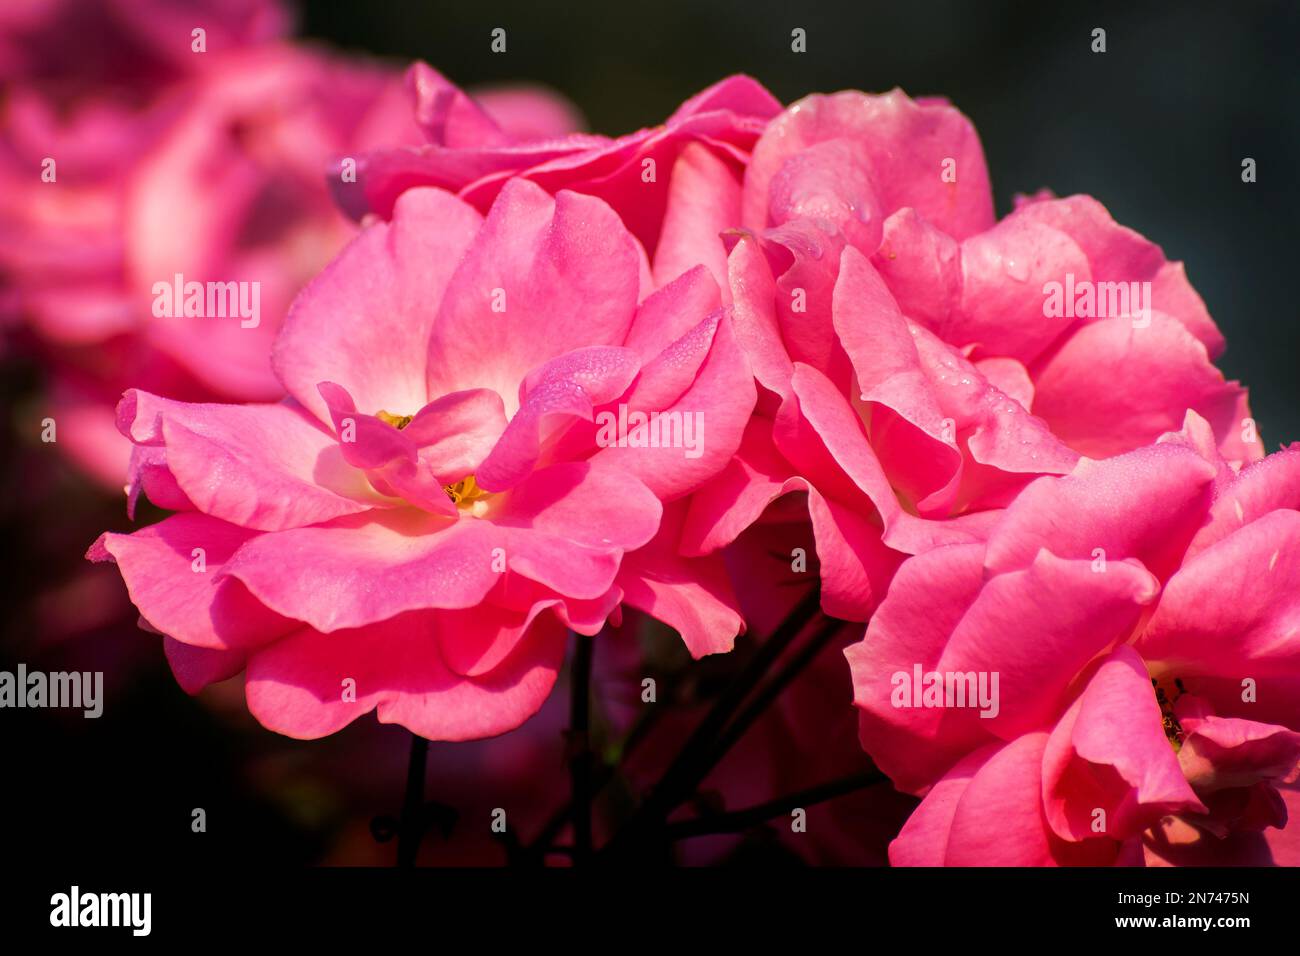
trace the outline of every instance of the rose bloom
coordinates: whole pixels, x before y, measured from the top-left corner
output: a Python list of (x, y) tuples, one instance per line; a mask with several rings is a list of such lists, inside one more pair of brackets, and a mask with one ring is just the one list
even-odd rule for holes
[[(124, 388), (134, 385), (183, 400), (272, 400), (283, 393), (269, 366), (271, 342), (292, 297), (357, 231), (336, 208), (326, 178), (341, 158), (384, 145), (420, 142), (409, 90), (396, 69), (274, 39), (285, 18), (277, 5), (229, 1), (201, 11), (181, 4), (110, 4), (92, 14), (71, 3), (49, 5), (19, 34), (37, 48), (46, 34), (86, 38), (92, 25), (104, 20), (96, 45), (103, 53), (52, 77), (21, 61), (0, 122), (0, 284), (10, 325), (21, 320), (36, 351), (51, 372), (50, 409), (60, 428), (59, 447), (108, 487), (121, 488), (130, 450), (113, 425), (113, 407)], [(525, 88), (488, 94), (484, 105), (519, 139), (567, 132), (580, 122), (568, 106), (553, 96)], [(182, 301), (160, 304), (158, 282), (171, 287), (179, 274), (182, 283), (242, 283), (242, 291), (256, 289), (256, 316), (185, 316)], [(206, 53), (191, 52), (191, 19), (208, 30)], [(41, 181), (43, 158), (56, 160), (57, 180)]]
[(688, 99), (663, 124), (618, 137), (579, 134), (542, 136), (531, 142), (494, 130), (471, 100), (428, 65), (413, 66), (410, 79), (417, 92), (417, 117), (428, 141), (417, 147), (402, 146), (372, 151), (360, 159), (356, 184), (337, 184), (341, 203), (358, 217), (370, 212), (387, 218), (398, 195), (412, 186), (431, 185), (450, 190), (481, 211), (486, 210), (506, 182), (515, 177), (529, 179), (553, 194), (563, 188), (601, 198), (615, 210), (637, 241), (657, 286), (662, 286), (696, 265), (705, 265), (722, 288), (724, 301), (731, 301), (726, 281), (726, 251), (719, 233), (739, 225), (741, 185), (750, 151), (769, 121), (781, 111), (780, 103), (751, 77), (730, 76)]
[[(1070, 473), (1081, 455), (1104, 457), (1138, 447), (1181, 425), (1185, 410), (1194, 409), (1210, 423), (1216, 443), (1234, 467), (1260, 456), (1242, 387), (1226, 381), (1211, 362), (1224, 344), (1179, 263), (1167, 262), (1157, 247), (1112, 221), (1100, 204), (1086, 197), (1028, 199), (996, 223), (982, 151), (971, 122), (944, 101), (910, 99), (898, 91), (881, 96), (850, 92), (802, 99), (771, 122), (755, 145), (738, 198), (742, 228), (731, 232), (727, 268), (738, 332), (763, 391), (735, 461), (691, 502), (682, 547), (703, 555), (729, 543), (779, 496), (805, 491), (820, 564), (823, 605), (828, 614), (866, 621), (902, 558), (944, 544), (980, 540), (999, 512), (1037, 476)], [(1150, 298), (1125, 297), (1131, 311), (1105, 315), (1075, 302), (1050, 305), (1049, 282), (1071, 289), (1120, 282), (1149, 284)]]
[[(1193, 412), (1184, 429), (1146, 447), (1104, 461), (1082, 460), (1069, 476), (1040, 478), (1004, 511), (984, 541), (941, 546), (904, 562), (860, 643), (848, 649), (863, 746), (902, 789), (925, 797), (889, 850), (895, 865), (1300, 864), (1294, 827), (1287, 827), (1289, 810), (1300, 807), (1296, 789), (1300, 755), (1300, 444), (1234, 472), (1216, 449), (1213, 429)], [(994, 691), (972, 706), (937, 683), (972, 677)]]
[[(178, 91), (195, 89), (210, 68), (219, 73), (229, 52), (271, 44), (287, 23), (282, 6), (260, 0), (219, 2), (197, 9), (176, 3), (86, 3), (75, 0), (47, 0), (9, 5), (0, 21), (0, 72), (8, 81), (0, 110), (0, 320), (23, 345), (32, 345), (52, 375), (50, 404), (60, 428), (59, 447), (106, 485), (120, 489), (128, 447), (112, 429), (111, 407), (127, 380), (111, 380), (117, 371), (173, 392), (182, 388), (186, 374), (146, 345), (116, 333), (149, 313), (148, 289), (133, 304), (139, 316), (130, 316), (126, 282), (126, 193), (133, 171), (186, 108)], [(197, 13), (207, 31), (208, 54), (192, 54), (190, 34)]]
[[(163, 633), (176, 676), (191, 691), (245, 669), (249, 710), (268, 727), (299, 738), (327, 735), (369, 710), (431, 739), (469, 739), (510, 730), (537, 710), (555, 680), (569, 629), (594, 635), (625, 601), (675, 626), (695, 655), (729, 649), (740, 626), (720, 556), (683, 560), (674, 548), (687, 495), (731, 460), (754, 403), (752, 378), (708, 270), (700, 266), (650, 295), (633, 236), (603, 201), (563, 190), (555, 198), (523, 179), (503, 188), (486, 217), (446, 191), (425, 187), (404, 191), (389, 222), (373, 222), (299, 295), (274, 345), (273, 368), (290, 397), (278, 404), (185, 404), (132, 390), (118, 408), (118, 426), (136, 445), (132, 490), (180, 513), (131, 535), (105, 534), (89, 556), (115, 560), (145, 623)], [(698, 455), (663, 442), (649, 447), (645, 425), (611, 442), (604, 429), (622, 411), (701, 422)]]

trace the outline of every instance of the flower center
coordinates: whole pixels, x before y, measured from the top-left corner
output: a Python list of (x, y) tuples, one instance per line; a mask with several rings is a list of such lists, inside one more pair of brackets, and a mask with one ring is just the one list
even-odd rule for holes
[(455, 505), (462, 510), (466, 510), (477, 516), (482, 514), (487, 508), (486, 499), (490, 497), (490, 493), (479, 487), (473, 475), (468, 475), (457, 482), (444, 486), (444, 491)]
[(1180, 678), (1166, 676), (1159, 679), (1152, 677), (1152, 683), (1157, 701), (1161, 711), (1164, 732), (1175, 752), (1179, 751), (1184, 739), (1184, 732), (1180, 722), (1174, 712), (1174, 704), (1185, 691)]
[(409, 415), (395, 415), (383, 410), (379, 410), (374, 414), (377, 418), (391, 425), (399, 430), (403, 429), (411, 423), (413, 416)]

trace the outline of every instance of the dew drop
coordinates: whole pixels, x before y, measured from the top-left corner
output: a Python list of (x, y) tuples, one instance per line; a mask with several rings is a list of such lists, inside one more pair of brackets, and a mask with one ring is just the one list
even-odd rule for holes
[(1020, 282), (1026, 281), (1028, 274), (1028, 266), (1024, 259), (1018, 259), (1008, 258), (1004, 260), (1004, 268), (1006, 273), (1013, 279)]

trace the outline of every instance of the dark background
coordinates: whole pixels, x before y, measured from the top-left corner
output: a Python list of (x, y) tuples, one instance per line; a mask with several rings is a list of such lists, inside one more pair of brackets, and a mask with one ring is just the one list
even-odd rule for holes
[[(983, 140), (1001, 215), (1019, 191), (1088, 192), (1104, 202), (1115, 218), (1161, 244), (1171, 258), (1180, 259), (1230, 343), (1221, 367), (1250, 386), (1253, 408), (1269, 446), (1300, 439), (1300, 327), (1296, 311), (1300, 77), (1300, 6), (1294, 3), (1091, 4), (960, 2), (763, 3), (745, 0), (690, 2), (439, 3), (374, 1), (363, 3), (309, 3), (300, 16), (304, 34), (353, 51), (427, 60), (463, 86), (518, 80), (548, 83), (574, 100), (598, 132), (616, 134), (661, 121), (686, 97), (731, 72), (749, 72), (787, 103), (809, 92), (854, 88), (946, 95), (972, 118)], [(55, 711), (8, 711), (0, 722), (3, 857), (232, 867), (341, 859), (386, 861), (393, 848), (374, 848), (365, 829), (369, 814), (397, 809), (405, 760), (406, 735), (367, 718), (326, 741), (304, 744), (261, 731), (243, 710), (237, 689), (200, 706), (175, 686), (154, 637), (135, 631), (112, 570), (109, 589), (75, 578), (96, 528), (124, 526), (120, 500), (101, 499), (52, 455), (18, 454), (13, 414), (6, 414), (0, 492), (0, 535), (5, 553), (0, 585), (0, 667), (104, 669), (113, 704), (97, 722)], [(433, 745), (430, 790), (453, 799), (455, 768), (471, 773), (476, 761), (521, 760), (517, 734), (473, 746)], [(542, 745), (520, 772), (562, 774), (557, 720), (542, 716)], [(30, 371), (6, 371), (1, 398), (9, 408), (34, 387)], [(58, 634), (52, 623), (106, 606), (81, 633)], [(508, 53), (489, 53), (489, 32), (498, 25), (508, 31)], [(207, 809), (209, 833), (190, 834), (190, 808)], [(807, 29), (808, 53), (791, 53), (790, 30)], [(1107, 53), (1091, 53), (1091, 30), (1107, 29)], [(1241, 160), (1257, 159), (1258, 182), (1241, 182)]]

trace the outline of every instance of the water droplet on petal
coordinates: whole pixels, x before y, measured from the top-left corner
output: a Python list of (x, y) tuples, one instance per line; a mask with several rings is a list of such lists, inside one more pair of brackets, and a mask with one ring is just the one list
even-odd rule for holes
[(1008, 258), (1004, 260), (1004, 268), (1007, 274), (1013, 279), (1020, 282), (1024, 282), (1028, 277), (1028, 266), (1024, 259)]

